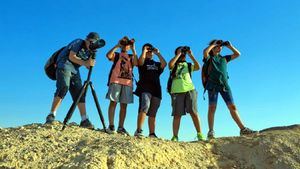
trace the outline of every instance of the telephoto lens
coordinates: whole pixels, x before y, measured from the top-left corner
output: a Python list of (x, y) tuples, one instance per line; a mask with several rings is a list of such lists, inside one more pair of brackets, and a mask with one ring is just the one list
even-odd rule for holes
[(94, 51), (95, 50), (104, 46), (105, 46), (105, 41), (102, 39), (95, 41), (91, 43), (90, 44), (89, 49), (90, 47), (90, 50)]

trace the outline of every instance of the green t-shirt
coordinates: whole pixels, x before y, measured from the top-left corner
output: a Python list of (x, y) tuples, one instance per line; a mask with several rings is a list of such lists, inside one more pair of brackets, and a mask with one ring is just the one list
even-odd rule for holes
[[(227, 64), (231, 59), (231, 55), (221, 56), (222, 55), (217, 55), (212, 57), (212, 68), (209, 72), (209, 76), (207, 89), (210, 90), (215, 88), (216, 89), (221, 89), (225, 88), (227, 90), (231, 89), (230, 88), (228, 84), (228, 77), (227, 68)], [(205, 60), (208, 61), (210, 61), (209, 60), (211, 56), (210, 56)]]
[[(195, 89), (194, 85), (192, 81), (189, 73), (188, 64), (187, 62), (180, 62), (182, 63), (178, 63), (175, 76), (173, 79), (171, 89), (171, 93), (182, 93), (190, 91)], [(195, 71), (194, 70), (194, 65), (191, 65), (191, 72)]]

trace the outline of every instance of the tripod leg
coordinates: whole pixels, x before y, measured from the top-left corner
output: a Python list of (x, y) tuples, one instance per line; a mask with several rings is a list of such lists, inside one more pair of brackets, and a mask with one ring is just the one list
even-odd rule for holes
[(86, 93), (89, 82), (90, 83), (89, 81), (85, 81), (84, 84), (80, 90), (80, 92), (76, 99), (77, 100), (74, 100), (65, 118), (63, 122), (63, 126), (62, 130), (64, 130), (66, 126), (67, 123), (71, 117), (80, 99), (84, 93)]
[(103, 114), (100, 107), (98, 100), (98, 98), (95, 91), (94, 86), (93, 87), (92, 82), (90, 82), (90, 85), (93, 97), (98, 111), (98, 113), (100, 117), (100, 119), (104, 128), (105, 133), (106, 132), (106, 128), (104, 120)]

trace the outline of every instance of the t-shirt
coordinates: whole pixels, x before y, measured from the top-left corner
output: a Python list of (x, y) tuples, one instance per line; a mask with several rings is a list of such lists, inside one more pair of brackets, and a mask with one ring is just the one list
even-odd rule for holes
[[(195, 89), (194, 85), (191, 78), (188, 67), (188, 63), (186, 62), (179, 62), (177, 66), (177, 67), (176, 71), (175, 76), (173, 79), (171, 89), (171, 93), (182, 93), (190, 91)], [(192, 65), (191, 68), (191, 72), (195, 71), (194, 70), (194, 65)]]
[[(113, 58), (116, 63), (112, 68), (109, 82), (110, 84), (113, 83), (124, 85), (132, 87), (132, 75), (133, 65), (132, 67), (133, 60), (133, 56), (125, 53), (121, 53), (115, 52), (115, 57)], [(116, 59), (118, 60), (115, 60)]]
[(157, 62), (152, 59), (148, 59), (146, 58), (143, 65), (138, 67), (139, 75), (139, 79), (136, 91), (136, 93), (148, 92), (152, 95), (156, 97), (161, 98), (162, 96), (160, 80), (160, 78), (159, 78), (163, 71), (163, 70), (161, 67), (161, 63), (159, 62)]
[[(225, 88), (226, 90), (230, 89), (229, 85), (228, 84), (228, 77), (227, 68), (227, 64), (231, 59), (231, 55), (221, 56), (222, 55), (217, 55), (212, 57), (212, 61), (211, 60), (212, 65), (211, 69), (208, 73), (209, 78), (208, 79), (208, 84), (207, 89), (210, 90), (215, 88), (220, 89), (221, 89)], [(207, 62), (211, 57), (210, 55), (206, 60)]]
[(66, 46), (60, 53), (57, 58), (57, 62), (56, 63), (58, 68), (60, 68), (71, 71), (72, 73), (77, 74), (77, 73), (79, 69), (80, 65), (76, 64), (69, 60), (69, 55), (70, 51), (72, 51), (77, 54), (75, 55), (83, 60), (87, 60), (90, 57), (91, 53), (86, 49), (84, 47), (84, 40), (80, 39), (76, 39)]

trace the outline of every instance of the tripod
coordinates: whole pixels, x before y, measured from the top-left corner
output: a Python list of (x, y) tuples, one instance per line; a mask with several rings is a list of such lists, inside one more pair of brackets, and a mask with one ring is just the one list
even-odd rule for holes
[[(67, 123), (71, 117), (76, 107), (79, 102), (79, 101), (83, 94), (85, 94), (87, 91), (89, 85), (91, 88), (92, 93), (97, 109), (98, 113), (100, 117), (100, 119), (104, 128), (105, 133), (106, 132), (106, 128), (103, 115), (98, 101), (98, 97), (97, 96), (93, 85), (92, 84), (91, 80), (90, 80), (92, 72), (93, 66), (91, 66), (89, 70), (87, 79), (84, 83), (84, 84), (80, 90), (80, 92), (78, 96), (73, 102), (63, 122), (63, 125), (62, 130), (64, 130), (66, 126)], [(95, 54), (96, 53), (92, 54), (92, 58), (95, 59)]]

